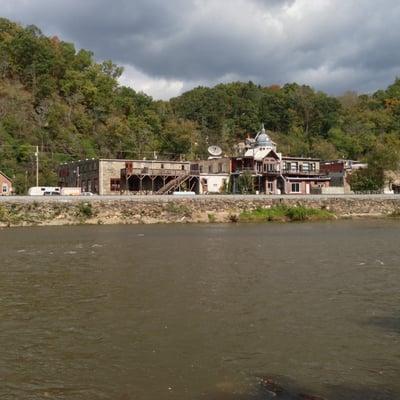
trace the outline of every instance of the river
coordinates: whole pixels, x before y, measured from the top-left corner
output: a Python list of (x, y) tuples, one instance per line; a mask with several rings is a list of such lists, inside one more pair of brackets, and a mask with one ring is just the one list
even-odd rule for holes
[(400, 399), (400, 222), (371, 220), (298, 224), (98, 226), (20, 228), (0, 230), (0, 398), (8, 400), (34, 399), (191, 400), (247, 400), (273, 398), (272, 393), (261, 386), (259, 377), (271, 379), (285, 389), (276, 398), (298, 398), (299, 393), (313, 394), (329, 399)]

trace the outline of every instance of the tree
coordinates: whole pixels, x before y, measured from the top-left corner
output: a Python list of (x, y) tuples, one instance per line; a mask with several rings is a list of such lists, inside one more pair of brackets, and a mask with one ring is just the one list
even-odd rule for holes
[(350, 185), (353, 191), (377, 191), (382, 190), (386, 182), (385, 179), (385, 172), (399, 169), (399, 163), (400, 159), (399, 152), (400, 147), (388, 146), (384, 144), (378, 144), (372, 153), (367, 157), (368, 167), (357, 171), (352, 174), (350, 178)]
[(240, 175), (238, 179), (238, 189), (239, 193), (244, 194), (249, 194), (254, 193), (254, 181), (251, 173), (252, 172), (246, 171)]

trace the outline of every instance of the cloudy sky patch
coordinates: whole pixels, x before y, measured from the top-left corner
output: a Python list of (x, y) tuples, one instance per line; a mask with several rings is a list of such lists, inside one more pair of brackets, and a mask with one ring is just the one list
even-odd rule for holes
[(397, 0), (347, 0), (129, 0), (0, 0), (1, 15), (23, 24), (36, 24), (43, 32), (75, 43), (77, 47), (93, 50), (98, 60), (110, 59), (126, 68), (120, 82), (158, 98), (167, 99), (198, 85), (211, 85), (232, 80), (252, 81), (264, 85), (296, 81), (333, 94), (340, 94), (347, 90), (367, 92), (386, 87), (400, 74), (399, 30), (400, 4)]

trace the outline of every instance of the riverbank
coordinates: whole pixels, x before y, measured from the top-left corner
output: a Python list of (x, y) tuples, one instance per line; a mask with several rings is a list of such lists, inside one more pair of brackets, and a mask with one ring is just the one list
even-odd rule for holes
[(294, 196), (199, 196), (186, 198), (169, 196), (129, 197), (106, 198), (95, 196), (89, 198), (2, 198), (0, 204), (0, 227), (21, 226), (99, 224), (144, 224), (167, 223), (216, 223), (256, 221), (266, 221), (317, 220), (330, 218), (391, 217), (400, 215), (400, 196)]

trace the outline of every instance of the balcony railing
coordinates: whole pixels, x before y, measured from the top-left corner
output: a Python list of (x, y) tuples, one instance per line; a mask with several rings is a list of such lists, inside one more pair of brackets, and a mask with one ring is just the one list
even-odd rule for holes
[(130, 176), (133, 175), (139, 175), (162, 176), (180, 176), (184, 175), (195, 174), (195, 171), (191, 171), (179, 169), (161, 169), (139, 168), (127, 168), (122, 170), (124, 175), (124, 173)]
[(308, 171), (310, 170), (302, 170), (298, 169), (294, 170), (290, 169), (291, 170), (283, 169), (282, 172), (282, 174), (287, 175), (305, 175), (310, 176), (321, 175), (321, 172), (316, 170)]

